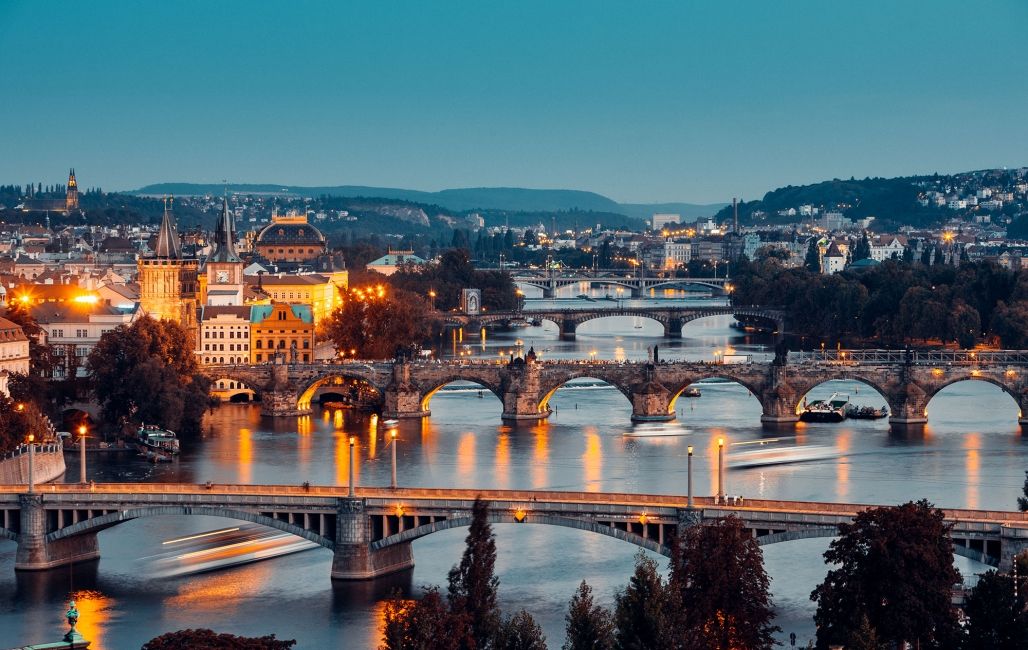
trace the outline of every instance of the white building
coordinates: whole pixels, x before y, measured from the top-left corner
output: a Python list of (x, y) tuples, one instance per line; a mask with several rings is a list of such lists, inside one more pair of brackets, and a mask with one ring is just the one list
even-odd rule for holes
[(845, 268), (846, 260), (846, 256), (840, 249), (837, 243), (833, 241), (825, 253), (822, 258), (822, 274), (833, 274), (841, 271)]
[(904, 243), (894, 236), (892, 237), (882, 237), (870, 243), (870, 258), (878, 262), (882, 262), (895, 256), (897, 259), (901, 258), (905, 249)]
[(651, 229), (655, 231), (659, 231), (669, 224), (681, 224), (681, 217), (679, 214), (667, 213), (654, 213), (651, 218)]
[(87, 376), (86, 365), (87, 357), (103, 335), (123, 325), (130, 325), (139, 314), (138, 310), (123, 310), (100, 303), (43, 303), (32, 308), (32, 315), (45, 333), (47, 343), (51, 348), (54, 359), (52, 379), (63, 379)]
[(11, 321), (0, 317), (0, 393), (9, 397), (8, 382), (8, 374), (29, 374), (29, 341), (20, 326)]
[(250, 326), (251, 306), (215, 306), (207, 305), (201, 309), (200, 329), (197, 350), (202, 365), (245, 364), (250, 362)]

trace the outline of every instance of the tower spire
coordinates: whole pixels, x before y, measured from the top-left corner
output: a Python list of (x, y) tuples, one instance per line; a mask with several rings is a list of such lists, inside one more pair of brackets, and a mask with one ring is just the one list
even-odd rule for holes
[(181, 259), (181, 250), (177, 231), (170, 205), (166, 202), (162, 220), (157, 236), (157, 240), (154, 249), (156, 257), (170, 259)]
[(210, 257), (210, 261), (221, 262), (239, 262), (240, 259), (234, 247), (233, 220), (227, 206), (227, 196), (223, 200), (223, 208), (216, 229), (215, 238), (216, 248), (214, 252)]

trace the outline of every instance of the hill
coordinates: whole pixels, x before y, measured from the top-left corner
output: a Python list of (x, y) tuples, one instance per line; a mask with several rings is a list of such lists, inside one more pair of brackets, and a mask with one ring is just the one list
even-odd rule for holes
[[(579, 190), (494, 187), (451, 189), (432, 192), (394, 188), (349, 185), (333, 186), (299, 186), (268, 184), (228, 184), (227, 191), (248, 194), (278, 195), (315, 198), (320, 196), (380, 198), (440, 206), (453, 211), (494, 210), (529, 213), (575, 211), (625, 215), (634, 219), (648, 219), (653, 212), (676, 212), (689, 220), (712, 215), (725, 204), (704, 205), (684, 203), (640, 204), (621, 204), (601, 194)], [(216, 184), (178, 183), (157, 183), (127, 193), (132, 194), (154, 196), (171, 195), (186, 196), (219, 195), (227, 186)]]

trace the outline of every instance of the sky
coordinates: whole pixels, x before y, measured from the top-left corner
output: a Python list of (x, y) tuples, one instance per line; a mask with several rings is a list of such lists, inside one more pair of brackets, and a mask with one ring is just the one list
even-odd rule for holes
[(1028, 164), (1028, 3), (1021, 0), (848, 2), (739, 0), (701, 2), (520, 0), (516, 2), (399, 1), (177, 2), (0, 0), (0, 183), (62, 182), (73, 165), (81, 186), (118, 190), (167, 181), (372, 185), (427, 190), (489, 186), (580, 189), (598, 192), (622, 202), (716, 202), (758, 198), (773, 188), (839, 178), (940, 173)]

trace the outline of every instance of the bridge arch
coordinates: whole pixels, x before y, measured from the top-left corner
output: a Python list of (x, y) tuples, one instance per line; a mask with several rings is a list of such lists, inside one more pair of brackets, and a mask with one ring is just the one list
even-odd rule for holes
[(591, 379), (613, 387), (626, 397), (630, 408), (632, 403), (632, 392), (631, 387), (614, 378), (604, 376), (603, 372), (595, 372), (596, 367), (584, 366), (582, 371), (573, 371), (567, 376), (562, 377), (558, 380), (544, 381), (540, 389), (541, 398), (538, 407), (538, 412), (542, 413), (548, 411), (548, 403), (555, 393), (570, 382), (577, 380)]
[[(840, 536), (837, 527), (818, 527), (816, 528), (802, 529), (779, 532), (756, 537), (757, 543), (761, 546), (804, 539), (823, 538), (834, 538)], [(994, 567), (998, 567), (1000, 563), (1000, 558), (992, 556), (964, 545), (954, 540), (953, 547), (953, 554), (973, 560)]]
[[(259, 386), (249, 378), (226, 372), (213, 372), (206, 374), (211, 381), (210, 392), (212, 396), (219, 394), (228, 394), (228, 401), (235, 401), (235, 396), (239, 394), (246, 394), (246, 390), (252, 392), (255, 398), (259, 398), (262, 393), (262, 387)], [(237, 387), (223, 386), (218, 385), (222, 382), (233, 382)]]
[(419, 387), (420, 403), (422, 411), (429, 411), (432, 397), (446, 386), (458, 382), (467, 382), (476, 384), (489, 391), (503, 403), (503, 390), (501, 386), (490, 378), (479, 376), (474, 373), (467, 373), (456, 372), (433, 379), (424, 383)]
[(580, 326), (588, 322), (607, 318), (618, 317), (625, 317), (640, 318), (654, 321), (662, 327), (664, 331), (664, 335), (667, 335), (671, 319), (665, 313), (655, 313), (651, 311), (627, 309), (613, 309), (615, 310), (589, 312), (577, 317), (573, 315), (570, 318), (576, 332)]
[(1024, 417), (1023, 401), (1028, 395), (1020, 394), (1009, 384), (1005, 383), (1001, 378), (989, 373), (971, 369), (965, 374), (958, 375), (936, 385), (925, 391), (924, 406), (926, 417), (928, 407), (932, 400), (941, 392), (947, 388), (961, 382), (984, 382), (1000, 388), (1002, 392), (1011, 397), (1018, 410), (1018, 417)]
[(379, 406), (384, 400), (384, 388), (372, 382), (369, 378), (358, 373), (348, 372), (340, 370), (334, 370), (329, 373), (318, 377), (309, 383), (303, 390), (298, 392), (297, 407), (300, 411), (310, 410), (311, 401), (318, 390), (327, 386), (334, 386), (343, 387), (349, 383), (351, 389), (354, 383), (371, 387), (374, 391), (373, 401)]
[[(528, 512), (520, 523), (552, 525), (576, 529), (600, 534), (625, 541), (667, 557), (671, 557), (671, 547), (654, 540), (600, 522), (548, 515), (534, 515)], [(472, 519), (470, 515), (438, 521), (413, 528), (381, 539), (371, 544), (373, 550), (378, 550), (399, 544), (408, 543), (433, 533), (455, 528), (471, 526)], [(511, 513), (490, 511), (488, 518), (490, 524), (515, 524)]]
[(334, 542), (330, 539), (296, 524), (266, 516), (252, 511), (220, 507), (200, 506), (157, 505), (122, 510), (91, 518), (65, 527), (46, 535), (46, 541), (51, 542), (83, 534), (97, 532), (134, 519), (152, 516), (173, 515), (203, 515), (241, 520), (262, 525), (301, 537), (329, 549), (334, 549)]
[(740, 385), (745, 388), (750, 394), (760, 405), (763, 411), (764, 405), (761, 390), (755, 385), (745, 379), (741, 379), (728, 373), (718, 372), (712, 372), (712, 373), (690, 379), (676, 386), (672, 391), (672, 396), (668, 408), (668, 414), (675, 414), (676, 405), (678, 400), (688, 388), (700, 381), (711, 379), (720, 379), (732, 383)]
[(903, 407), (902, 403), (897, 401), (894, 397), (890, 397), (890, 392), (880, 384), (873, 379), (859, 375), (847, 375), (834, 377), (816, 380), (803, 385), (796, 391), (795, 413), (802, 413), (804, 401), (809, 393), (818, 387), (835, 382), (851, 381), (856, 382), (873, 389), (886, 404), (889, 410), (889, 414), (900, 413)]

